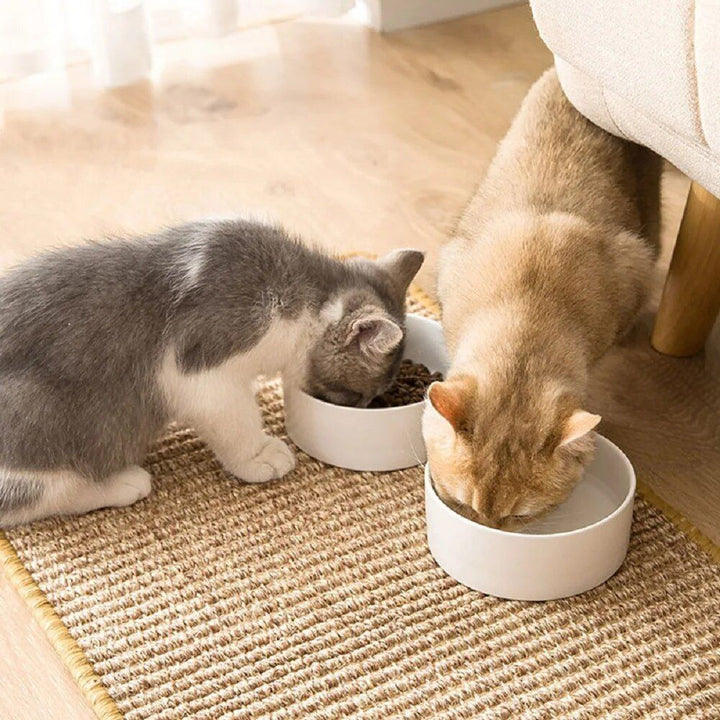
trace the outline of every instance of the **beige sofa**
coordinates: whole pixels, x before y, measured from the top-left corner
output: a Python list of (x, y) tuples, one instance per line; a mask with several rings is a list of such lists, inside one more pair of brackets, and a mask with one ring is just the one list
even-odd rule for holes
[(702, 348), (720, 308), (720, 194), (720, 2), (716, 0), (530, 0), (539, 33), (554, 55), (560, 80), (570, 101), (589, 119), (610, 132), (648, 146), (686, 173), (693, 181), (651, 341), (658, 350), (675, 355), (691, 355)]

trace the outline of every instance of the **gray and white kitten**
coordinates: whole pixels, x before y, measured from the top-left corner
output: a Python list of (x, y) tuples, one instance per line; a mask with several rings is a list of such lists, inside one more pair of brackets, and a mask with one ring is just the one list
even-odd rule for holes
[(367, 260), (339, 261), (310, 248), (281, 229), (242, 219), (187, 224), (141, 239), (89, 244), (52, 252), (15, 268), (0, 281), (0, 527), (58, 514), (76, 514), (102, 507), (128, 505), (149, 494), (151, 477), (139, 465), (148, 446), (172, 419), (194, 427), (228, 471), (247, 482), (262, 482), (283, 476), (294, 467), (294, 455), (282, 440), (264, 434), (252, 384), (259, 374), (283, 373), (286, 383), (296, 383), (310, 393), (338, 404), (365, 405), (392, 382), (404, 345), (405, 291), (423, 261), (422, 252), (399, 250), (374, 263)]

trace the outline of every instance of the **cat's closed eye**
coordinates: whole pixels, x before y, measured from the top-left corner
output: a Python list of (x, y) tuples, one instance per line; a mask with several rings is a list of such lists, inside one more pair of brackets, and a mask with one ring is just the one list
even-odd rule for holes
[(524, 513), (520, 514), (512, 514), (507, 516), (502, 520), (508, 520), (521, 521), (526, 520), (531, 517), (532, 517), (533, 513)]

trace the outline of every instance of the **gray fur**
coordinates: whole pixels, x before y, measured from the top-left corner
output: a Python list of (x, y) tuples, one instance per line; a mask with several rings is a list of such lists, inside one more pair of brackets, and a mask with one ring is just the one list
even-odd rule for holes
[[(55, 251), (19, 266), (0, 280), (0, 468), (44, 470), (70, 469), (97, 481), (141, 460), (146, 449), (171, 419), (156, 382), (157, 368), (167, 348), (175, 346), (179, 369), (187, 373), (215, 367), (235, 354), (250, 350), (263, 336), (273, 318), (295, 318), (305, 311), (317, 313), (330, 298), (341, 296), (347, 311), (313, 349), (305, 385), (310, 392), (336, 388), (339, 398), (360, 403), (389, 381), (402, 347), (387, 357), (369, 357), (358, 343), (338, 346), (339, 338), (348, 336), (349, 323), (367, 307), (376, 307), (403, 327), (405, 288), (423, 260), (421, 253), (409, 252), (387, 265), (367, 261), (343, 262), (311, 249), (279, 228), (241, 220), (189, 223), (149, 237), (96, 243)], [(6, 498), (27, 496), (16, 487), (4, 489), (0, 478), (0, 521)]]
[(42, 482), (33, 478), (29, 478), (15, 477), (11, 475), (0, 479), (0, 510), (6, 512), (10, 512), (28, 507), (37, 503), (42, 497), (44, 490), (44, 486)]

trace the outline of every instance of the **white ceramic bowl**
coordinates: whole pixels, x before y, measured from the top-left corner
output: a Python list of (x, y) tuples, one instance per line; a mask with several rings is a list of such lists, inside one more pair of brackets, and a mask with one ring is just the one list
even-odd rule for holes
[[(295, 444), (311, 456), (332, 465), (359, 471), (390, 471), (414, 466), (426, 462), (426, 453), (421, 431), (421, 421), (424, 403), (420, 402), (401, 407), (377, 409), (365, 409), (337, 406), (317, 399), (299, 390), (288, 390), (285, 399), (286, 425), (289, 436)], [(424, 364), (432, 371), (447, 372), (448, 362), (443, 333), (439, 323), (410, 313), (406, 319), (406, 341), (404, 357)]]
[(425, 489), (428, 545), (435, 560), (449, 575), (468, 587), (496, 597), (521, 600), (548, 600), (571, 596), (590, 590), (608, 579), (619, 569), (626, 555), (629, 540), (636, 483), (633, 467), (622, 451), (604, 437), (597, 436), (597, 454), (567, 501), (520, 532), (500, 531), (474, 522), (456, 513), (441, 500), (434, 489), (429, 468), (425, 472)]

